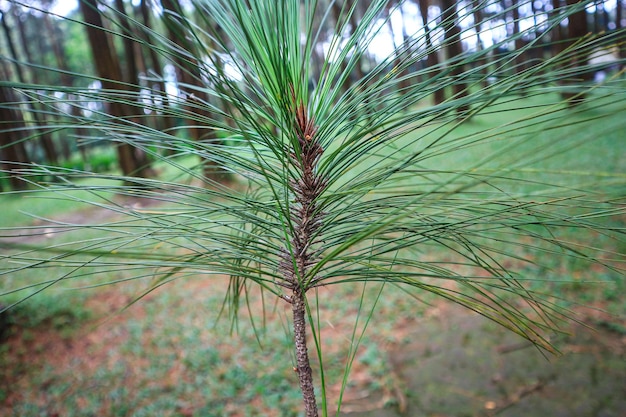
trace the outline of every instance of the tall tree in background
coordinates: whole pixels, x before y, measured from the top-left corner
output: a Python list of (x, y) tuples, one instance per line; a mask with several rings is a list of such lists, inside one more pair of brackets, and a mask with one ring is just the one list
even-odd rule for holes
[[(5, 34), (8, 47), (15, 64), (15, 72), (19, 81), (25, 84), (32, 81), (26, 79), (25, 72), (18, 63), (20, 60), (17, 54), (15, 44), (10, 29), (6, 20), (6, 14), (0, 10), (0, 21)], [(47, 162), (58, 166), (58, 158), (50, 132), (45, 129), (37, 128), (38, 135), (38, 139), (44, 152)], [(41, 108), (37, 105), (36, 101), (27, 100), (25, 103), (25, 110), (30, 114), (36, 126), (45, 126), (45, 116), (40, 112)], [(26, 40), (24, 26), (19, 16), (16, 18), (19, 35), (20, 34), (22, 50), (28, 62), (34, 63), (28, 42)]]
[[(554, 25), (550, 33), (550, 49), (549, 56), (556, 56), (562, 52), (564, 48), (564, 41), (565, 37), (563, 25), (561, 23)], [(548, 11), (548, 17), (554, 21), (559, 21), (558, 15), (560, 14), (561, 8), (560, 2), (565, 0), (546, 0), (549, 2)]]
[[(8, 175), (9, 183), (13, 189), (18, 190), (24, 189), (28, 183), (21, 180), (19, 176), (19, 170), (25, 167), (30, 161), (25, 145), (25, 141), (29, 133), (24, 128), (25, 125), (21, 110), (11, 88), (0, 85), (0, 152), (1, 168)], [(7, 72), (4, 66), (4, 62), (0, 62), (0, 74), (3, 78), (8, 79)]]
[[(439, 66), (438, 50), (434, 45), (432, 37), (432, 30), (429, 26), (428, 15), (428, 0), (419, 0), (418, 2), (423, 26), (425, 33), (424, 37), (427, 54), (427, 67), (430, 74), (433, 74), (440, 71)], [(445, 89), (434, 89), (433, 96), (433, 102), (436, 104), (441, 104), (445, 99)]]
[(476, 49), (479, 53), (480, 58), (476, 60), (476, 65), (479, 69), (478, 73), (480, 77), (482, 86), (487, 87), (487, 76), (488, 70), (487, 66), (488, 62), (486, 53), (483, 53), (484, 49), (484, 45), (481, 34), (484, 17), (483, 9), (480, 5), (480, 0), (472, 0), (472, 4), (471, 4), (474, 23), (474, 28), (476, 39)]
[(155, 41), (150, 31), (153, 26), (152, 24), (151, 11), (148, 4), (148, 0), (141, 0), (139, 6), (139, 10), (143, 27), (137, 30), (139, 39), (143, 42), (141, 48), (145, 55), (147, 71), (151, 71), (156, 76), (156, 80), (147, 82), (153, 82), (149, 87), (150, 93), (150, 97), (153, 102), (153, 111), (156, 129), (168, 131), (174, 126), (174, 119), (163, 110), (170, 106), (163, 74), (163, 69), (160, 57), (156, 52), (156, 48), (150, 47)]
[[(195, 141), (203, 143), (206, 152), (211, 152), (211, 146), (217, 146), (221, 143), (214, 128), (208, 127), (216, 121), (217, 115), (212, 111), (210, 106), (202, 105), (202, 103), (208, 104), (211, 100), (205, 92), (200, 59), (207, 58), (199, 44), (192, 39), (188, 39), (190, 21), (185, 17), (185, 13), (178, 0), (160, 0), (164, 11), (162, 16), (169, 40), (176, 47), (170, 49), (175, 66), (178, 90), (182, 97), (187, 116), (185, 120), (192, 137)], [(226, 180), (226, 175), (215, 163), (210, 163), (205, 159), (203, 163), (203, 172), (206, 179), (213, 180), (220, 182)]]
[[(401, 91), (409, 87), (411, 83), (410, 76), (414, 69), (410, 66), (405, 65), (402, 60), (403, 56), (410, 54), (409, 49), (416, 46), (411, 45), (411, 40), (408, 33), (408, 21), (404, 7), (406, 3), (390, 2), (388, 7), (386, 10), (389, 28), (393, 39), (392, 44), (393, 48), (396, 52), (395, 68), (399, 71), (400, 76), (398, 87)], [(390, 14), (391, 10), (400, 14), (402, 40), (401, 45), (398, 45), (395, 40), (395, 29), (393, 26)]]
[[(464, 72), (464, 65), (459, 61), (463, 60), (463, 51), (461, 39), (461, 30), (459, 24), (459, 19), (457, 9), (457, 2), (453, 0), (441, 0), (442, 10), (442, 25), (444, 29), (444, 39), (447, 56), (447, 60), (455, 63), (450, 65), (450, 75), (454, 80), (452, 87), (452, 94), (455, 99), (462, 99), (467, 93), (466, 88), (466, 83), (462, 80)], [(456, 107), (457, 114), (461, 117), (469, 110), (468, 106), (463, 105)]]
[[(86, 25), (85, 29), (90, 43), (94, 62), (104, 90), (111, 92), (115, 91), (118, 98), (109, 100), (108, 105), (109, 114), (115, 118), (117, 123), (126, 123), (126, 120), (134, 118), (135, 110), (127, 103), (135, 101), (137, 94), (130, 89), (129, 85), (123, 82), (124, 78), (122, 74), (119, 60), (105, 30), (101, 15), (98, 9), (98, 0), (80, 0), (79, 5)], [(129, 176), (148, 177), (152, 175), (150, 164), (144, 152), (126, 142), (116, 144), (119, 165), (124, 175)], [(118, 95), (122, 92), (126, 92), (126, 101), (120, 100)]]
[[(358, 2), (354, 3), (346, 0), (341, 1), (335, 1), (331, 3), (332, 12), (335, 26), (331, 36), (336, 36), (338, 40), (350, 36), (352, 31), (357, 28), (354, 23), (357, 19), (356, 15)], [(347, 90), (354, 84), (355, 80), (363, 79), (362, 60), (350, 60), (350, 57), (344, 57), (342, 63), (344, 70), (344, 89)]]
[[(41, 43), (37, 51), (40, 56), (44, 56), (45, 49), (51, 49), (53, 53), (55, 65), (59, 70), (60, 85), (64, 87), (72, 87), (76, 80), (74, 73), (70, 67), (64, 45), (67, 39), (63, 39), (55, 22), (47, 13), (43, 13), (42, 17), (46, 34), (45, 38), (50, 42), (50, 48), (42, 48)], [(74, 147), (81, 153), (84, 162), (87, 163), (87, 156), (85, 147), (81, 146), (71, 137), (74, 136), (79, 138), (87, 136), (87, 130), (80, 125), (73, 128), (73, 135), (68, 131), (59, 138), (60, 146), (63, 157), (67, 160), (71, 158), (72, 151)], [(70, 104), (70, 117), (80, 117), (81, 111), (78, 105), (73, 105), (74, 101), (80, 101), (79, 96), (68, 89), (66, 102)]]
[[(589, 35), (587, 15), (585, 8), (579, 0), (566, 0), (567, 6), (578, 6), (578, 11), (572, 14), (568, 17), (567, 32), (567, 37), (564, 43), (564, 49), (571, 49), (576, 42), (580, 42), (582, 38)], [(594, 74), (589, 70), (579, 70), (587, 66), (589, 57), (589, 50), (584, 50), (574, 54), (570, 54), (570, 58), (564, 69), (566, 73), (574, 74), (578, 77), (586, 81), (590, 81)], [(585, 94), (579, 89), (567, 90), (562, 92), (562, 97), (567, 100), (570, 105), (574, 105), (582, 103), (585, 98)], [(566, 87), (578, 83), (571, 79), (570, 75), (569, 79), (565, 79), (564, 83)]]
[(544, 15), (545, 8), (548, 3), (543, 1), (542, 3), (531, 1), (530, 3), (530, 7), (532, 14), (533, 29), (529, 34), (531, 41), (535, 43), (534, 46), (529, 49), (527, 55), (528, 59), (533, 63), (537, 63), (544, 60), (544, 48), (547, 42), (542, 36), (542, 34), (546, 29), (540, 22), (539, 18)]
[(514, 37), (515, 68), (514, 71), (519, 72), (523, 72), (527, 62), (526, 49), (522, 47), (524, 42), (521, 35), (520, 26), (520, 0), (509, 0), (506, 5), (509, 10), (511, 10), (511, 15), (512, 19), (511, 22), (512, 32), (508, 35)]
[[(131, 26), (131, 21), (125, 10), (124, 0), (115, 0), (115, 9), (117, 13), (117, 21), (121, 27), (122, 41), (124, 52), (124, 63), (125, 71), (122, 71), (123, 80), (128, 86), (129, 91), (133, 92), (136, 97), (136, 101), (140, 101), (140, 85), (138, 55), (137, 51), (138, 47), (135, 34)], [(143, 114), (139, 114), (135, 111), (134, 122), (143, 123)]]
[[(616, 15), (616, 29), (618, 30), (626, 28), (626, 13), (624, 10), (624, 0), (617, 0)], [(623, 69), (626, 68), (623, 60), (626, 60), (626, 42), (618, 43), (618, 50), (619, 56), (622, 60), (622, 64), (619, 66)]]

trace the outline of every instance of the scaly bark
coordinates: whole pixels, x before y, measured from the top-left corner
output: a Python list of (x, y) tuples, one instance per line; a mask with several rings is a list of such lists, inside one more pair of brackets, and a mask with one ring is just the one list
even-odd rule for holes
[(306, 341), (306, 321), (305, 317), (306, 309), (306, 305), (303, 292), (299, 290), (295, 290), (291, 297), (292, 303), (294, 334), (297, 366), (296, 371), (299, 377), (299, 382), (303, 397), (305, 408), (306, 417), (317, 417), (318, 415), (316, 399), (314, 389), (312, 371), (308, 355), (308, 351)]
[(314, 122), (307, 113), (307, 109), (302, 102), (297, 102), (292, 91), (293, 100), (294, 128), (297, 139), (293, 144), (295, 149), (289, 149), (290, 161), (300, 175), (290, 183), (296, 204), (291, 211), (292, 230), (289, 245), (289, 249), (285, 248), (281, 256), (281, 269), (292, 294), (282, 297), (292, 304), (297, 365), (296, 370), (298, 374), (307, 417), (317, 417), (318, 413), (313, 383), (312, 369), (309, 360), (306, 342), (306, 291), (315, 284), (317, 278), (310, 276), (310, 269), (315, 265), (318, 254), (315, 248), (316, 233), (321, 226), (323, 214), (318, 206), (318, 198), (326, 187), (326, 182), (316, 171), (316, 167), (323, 150), (316, 137), (317, 129)]

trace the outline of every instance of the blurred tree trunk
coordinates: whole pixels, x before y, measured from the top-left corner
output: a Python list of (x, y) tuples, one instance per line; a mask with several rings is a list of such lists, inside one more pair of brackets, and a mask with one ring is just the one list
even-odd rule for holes
[[(336, 1), (332, 3), (331, 8), (332, 13), (335, 24), (335, 29), (346, 29), (357, 27), (353, 24), (356, 22), (356, 9), (347, 17), (347, 12), (352, 7), (352, 3), (348, 3), (345, 1)], [(346, 78), (343, 84), (343, 90), (346, 91), (353, 85), (355, 80), (362, 80), (364, 75), (359, 60), (355, 65)], [(344, 74), (347, 70), (347, 65), (344, 61), (342, 64), (342, 71)], [(333, 33), (333, 35), (340, 36), (344, 35), (340, 33)], [(346, 36), (346, 37), (350, 36), (349, 32)]]
[[(330, 39), (334, 33), (332, 25), (329, 19), (326, 18), (326, 8), (322, 7), (315, 8), (314, 27), (319, 28), (321, 34), (321, 39)], [(312, 76), (314, 80), (319, 80), (323, 69), (325, 60), (324, 51), (319, 42), (313, 49), (313, 51), (315, 58), (310, 64), (315, 68), (312, 72)]]
[(123, 0), (115, 0), (115, 8), (118, 13), (118, 19), (124, 36), (122, 40), (124, 50), (125, 64), (125, 71), (123, 71), (123, 81), (129, 84), (128, 88), (132, 91), (138, 94), (139, 92), (139, 66), (137, 62), (136, 45), (134, 41), (135, 36), (129, 22), (129, 18), (126, 12), (124, 2)]
[(513, 0), (509, 1), (511, 10), (512, 18), (512, 26), (513, 30), (511, 35), (515, 37), (514, 41), (515, 65), (515, 73), (520, 73), (524, 71), (526, 67), (525, 63), (527, 62), (526, 52), (522, 52), (524, 47), (524, 42), (520, 35), (520, 9), (519, 11), (520, 4), (519, 0)]
[(594, 33), (598, 34), (605, 31), (609, 30), (608, 25), (607, 27), (609, 21), (607, 12), (604, 3), (606, 2), (603, 0), (596, 0), (595, 4), (594, 21), (594, 27), (595, 25)]
[[(397, 5), (390, 1), (385, 8), (385, 19), (388, 30), (391, 35), (391, 46), (395, 52), (396, 57), (393, 71), (399, 70), (402, 67), (401, 76), (405, 76), (408, 75), (408, 68), (403, 68), (402, 52), (406, 47), (407, 43), (406, 39), (407, 39), (405, 23), (405, 17), (401, 7), (397, 9), (393, 7)], [(398, 10), (401, 12), (402, 28), (404, 42), (400, 45), (396, 42), (393, 23), (391, 17), (392, 10)], [(409, 81), (405, 78), (398, 83), (398, 88), (401, 90), (409, 86)]]
[[(509, 0), (512, 18), (512, 25), (513, 31), (509, 35), (514, 37), (514, 49), (513, 53), (515, 54), (514, 64), (514, 72), (518, 74), (522, 73), (528, 68), (531, 57), (528, 48), (524, 48), (526, 43), (519, 33), (521, 33), (520, 26), (520, 0)], [(522, 96), (526, 96), (526, 92), (524, 88), (519, 91)]]
[(472, 0), (472, 12), (474, 20), (474, 27), (476, 34), (476, 50), (481, 53), (480, 58), (476, 61), (477, 66), (482, 68), (479, 73), (481, 80), (481, 85), (485, 88), (488, 84), (487, 76), (489, 72), (487, 66), (488, 64), (487, 55), (483, 53), (484, 49), (484, 45), (481, 36), (482, 25), (484, 20), (483, 11), (480, 0)]
[[(427, 65), (429, 69), (429, 73), (432, 74), (441, 71), (438, 69), (439, 61), (436, 48), (434, 48), (431, 36), (431, 30), (428, 25), (428, 0), (419, 0), (418, 3), (425, 33), (425, 40), (427, 52)], [(441, 104), (445, 99), (445, 89), (438, 89), (434, 91), (433, 100), (434, 104)]]
[(549, 21), (559, 20), (558, 24), (554, 26), (550, 34), (551, 43), (550, 48), (550, 53), (552, 56), (556, 56), (560, 54), (564, 49), (564, 40), (565, 36), (563, 27), (561, 23), (562, 23), (563, 18), (559, 16), (559, 9), (563, 0), (548, 0), (551, 4), (550, 10), (548, 13), (549, 17)]
[[(204, 103), (209, 103), (209, 97), (204, 93), (201, 70), (199, 64), (200, 51), (192, 41), (186, 37), (187, 26), (183, 9), (177, 0), (160, 0), (164, 11), (162, 17), (167, 30), (169, 40), (179, 47), (182, 51), (173, 51), (172, 56), (176, 69), (176, 75), (178, 88), (183, 91), (187, 89), (193, 91), (185, 91), (185, 108), (191, 117), (187, 117), (187, 123), (193, 140), (206, 142), (209, 150), (211, 145), (218, 145), (220, 142), (213, 128), (202, 126), (202, 123), (210, 123), (216, 120), (216, 116)], [(227, 181), (229, 177), (214, 163), (204, 160), (203, 167), (203, 173), (206, 179), (222, 182)]]
[(544, 58), (546, 43), (546, 37), (542, 37), (543, 31), (542, 27), (539, 23), (538, 17), (545, 9), (546, 3), (540, 3), (532, 1), (530, 4), (531, 6), (533, 21), (533, 27), (532, 32), (533, 40), (539, 39), (539, 42), (534, 44), (528, 51), (528, 58), (534, 63), (539, 62), (543, 62)]
[[(624, 0), (617, 0), (617, 6), (615, 10), (615, 21), (617, 30), (623, 29), (626, 25), (624, 23), (624, 19), (626, 19), (626, 16), (624, 16)], [(619, 50), (619, 56), (621, 60), (626, 60), (626, 42), (620, 42), (618, 46)], [(621, 64), (619, 69), (624, 69), (626, 66), (625, 64)]]
[[(363, 12), (358, 6), (364, 7), (366, 5), (365, 2), (358, 2), (356, 8), (355, 6), (354, 12), (350, 14), (349, 19), (349, 23), (350, 32), (347, 36), (352, 36), (352, 33), (356, 27), (357, 28)], [(353, 69), (358, 80), (363, 80), (365, 77), (365, 73), (362, 66), (363, 59), (366, 55), (364, 54), (356, 63)], [(348, 6), (350, 6), (352, 2), (348, 2)]]
[[(128, 91), (128, 86), (121, 82), (124, 78), (122, 75), (119, 60), (103, 27), (102, 18), (98, 9), (96, 0), (79, 0), (79, 6), (84, 19), (87, 24), (86, 29), (90, 44), (94, 61), (103, 90)], [(148, 160), (144, 152), (126, 143), (121, 143), (117, 145), (118, 161), (123, 174), (127, 176), (149, 177), (153, 174)], [(119, 100), (108, 101), (109, 112), (111, 116), (122, 119), (132, 118), (134, 110), (128, 105)], [(134, 97), (137, 95), (131, 92), (130, 96)]]
[[(151, 69), (158, 79), (154, 84), (150, 86), (150, 92), (154, 107), (154, 112), (160, 117), (155, 117), (155, 124), (157, 129), (168, 131), (174, 126), (174, 121), (172, 117), (168, 116), (164, 110), (169, 106), (169, 98), (167, 94), (165, 82), (164, 81), (162, 65), (155, 49), (151, 47), (143, 48), (143, 52), (147, 55), (146, 60), (147, 62), (146, 67)], [(151, 13), (146, 0), (141, 0), (139, 6), (142, 23), (147, 28), (152, 28), (152, 20), (150, 16)], [(146, 30), (140, 34), (147, 45), (152, 45), (153, 41), (149, 32)]]
[(10, 29), (6, 20), (6, 13), (0, 10), (0, 25), (2, 28), (5, 39), (6, 46), (8, 47), (10, 55), (13, 60), (13, 68), (18, 79), (21, 83), (25, 79), (20, 62), (22, 61), (18, 55), (16, 50), (14, 41), (13, 40), (11, 28)]
[[(190, 116), (211, 116), (206, 110), (194, 104), (192, 96), (204, 102), (208, 98), (205, 94), (194, 87), (202, 87), (202, 77), (199, 65), (197, 49), (187, 37), (184, 12), (177, 0), (160, 0), (164, 11), (162, 16), (167, 32), (167, 38), (181, 50), (179, 51), (171, 51), (172, 59), (175, 66), (176, 79), (179, 93), (183, 93), (187, 104), (186, 108)], [(198, 125), (199, 121), (191, 118), (186, 119), (192, 139), (197, 140), (210, 139), (213, 130), (203, 128)]]
[[(203, 23), (211, 27), (212, 27), (216, 34), (216, 39), (223, 39), (225, 38), (223, 29), (215, 22), (210, 20), (210, 18), (206, 19)], [(216, 66), (217, 70), (223, 72), (225, 69), (223, 60), (216, 54), (213, 54), (212, 59), (212, 63)], [(233, 128), (237, 128), (237, 123), (234, 117), (223, 117), (222, 120), (223, 122)], [(218, 45), (216, 44), (215, 39), (211, 38), (206, 40), (209, 51), (215, 51), (219, 49)], [(219, 100), (220, 105), (221, 109), (225, 114), (229, 114), (232, 109), (229, 109), (227, 103), (223, 100)]]
[[(53, 53), (61, 80), (61, 86), (71, 87), (74, 83), (75, 77), (70, 74), (70, 70), (62, 40), (59, 35), (48, 14), (43, 15), (46, 36), (50, 41)], [(64, 159), (69, 160), (71, 157), (72, 150), (70, 147), (70, 141), (71, 135), (62, 135), (60, 138), (61, 151)], [(68, 96), (66, 102), (70, 104), (70, 114), (76, 118), (80, 117), (80, 109), (75, 105), (71, 104), (77, 96), (67, 92)], [(86, 130), (77, 126), (74, 130), (75, 135), (79, 137), (86, 137)], [(85, 165), (87, 165), (86, 155), (83, 146), (75, 145), (81, 152)], [(44, 56), (46, 50), (40, 48), (39, 51), (40, 56)]]
[[(24, 125), (24, 121), (22, 113), (15, 104), (16, 100), (13, 90), (0, 84), (0, 150), (2, 165), (2, 169), (7, 171), (9, 183), (12, 189), (16, 190), (25, 189), (28, 184), (20, 180), (18, 175), (14, 175), (10, 172), (18, 170), (28, 164), (30, 160), (25, 145), (24, 140), (28, 133), (23, 129)], [(2, 65), (0, 75), (4, 80), (9, 78), (4, 65)]]
[[(452, 87), (452, 93), (455, 100), (462, 100), (467, 94), (466, 86), (465, 82), (461, 81), (461, 77), (464, 71), (463, 66), (460, 62), (463, 52), (461, 41), (461, 31), (458, 22), (458, 15), (456, 9), (457, 2), (452, 0), (441, 0), (441, 4), (443, 9), (442, 16), (442, 23), (444, 30), (445, 45), (447, 56), (447, 60), (451, 63), (452, 67), (449, 73), (454, 80)], [(458, 105), (456, 110), (459, 117), (463, 117), (469, 109), (467, 105)]]
[[(19, 82), (25, 84), (27, 83), (26, 77), (21, 65), (19, 63), (20, 59), (17, 54), (14, 41), (13, 42), (11, 31), (6, 21), (6, 13), (0, 11), (0, 21), (5, 35), (6, 43), (14, 63), (15, 71)], [(50, 134), (43, 128), (37, 128), (37, 137), (42, 148), (47, 162), (51, 164), (57, 165), (58, 161), (57, 154)], [(24, 26), (20, 18), (14, 14), (21, 40), (22, 50), (25, 55), (28, 62), (31, 63), (33, 62), (28, 43), (25, 40)], [(36, 108), (30, 101), (25, 101), (25, 108), (29, 113), (37, 126), (43, 126), (45, 121)], [(36, 82), (36, 80), (31, 81)]]
[[(565, 48), (568, 48), (580, 39), (588, 34), (588, 26), (587, 15), (585, 9), (581, 7), (580, 10), (568, 16), (567, 35), (567, 39), (565, 43)], [(577, 70), (586, 66), (588, 62), (589, 53), (584, 51), (579, 51), (572, 55), (566, 64), (568, 71), (574, 73), (574, 77), (581, 78), (585, 81), (590, 81), (594, 75), (590, 72), (585, 70), (581, 72)], [(582, 103), (585, 99), (584, 94), (574, 91), (566, 91), (562, 91), (562, 98), (567, 101), (569, 105), (573, 106)], [(574, 6), (582, 2), (578, 0), (566, 0), (567, 6)], [(565, 85), (573, 83), (569, 80), (565, 80)]]
[(123, 70), (124, 80), (128, 85), (128, 90), (135, 94), (135, 100), (136, 105), (140, 110), (134, 113), (133, 122), (140, 124), (146, 124), (146, 119), (143, 104), (140, 99), (140, 89), (141, 91), (139, 72), (140, 74), (140, 58), (139, 46), (135, 41), (137, 37), (131, 26), (129, 17), (126, 11), (125, 5), (123, 0), (115, 0), (115, 8), (118, 13), (118, 19), (124, 36), (122, 40), (123, 44), (125, 60), (125, 72)]
[(407, 29), (407, 19), (404, 10), (401, 4), (399, 8), (401, 18), (402, 26), (402, 34), (403, 42), (402, 46), (398, 49), (396, 49), (398, 58), (396, 61), (396, 65), (402, 66), (403, 65), (406, 67), (401, 71), (400, 76), (402, 77), (399, 84), (400, 89), (404, 89), (410, 87), (411, 83), (409, 77), (412, 70), (411, 68), (402, 63), (401, 56), (409, 56), (411, 55), (409, 51), (411, 47)]

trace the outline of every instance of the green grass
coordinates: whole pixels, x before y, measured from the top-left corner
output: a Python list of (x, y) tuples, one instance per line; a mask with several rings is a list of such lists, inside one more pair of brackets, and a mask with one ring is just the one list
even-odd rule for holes
[[(339, 190), (342, 184), (387, 164), (418, 154), (416, 171), (404, 175), (391, 190), (384, 188), (376, 193), (402, 192), (400, 187), (422, 188), (427, 195), (433, 191), (433, 184), (449, 182), (447, 186), (438, 186), (437, 192), (453, 192), (467, 184), (473, 183), (471, 190), (477, 198), (491, 197), (494, 193), (501, 198), (503, 193), (495, 187), (500, 187), (510, 196), (550, 199), (578, 190), (594, 190), (598, 181), (605, 185), (612, 182), (623, 188), (626, 166), (626, 159), (621, 151), (623, 144), (624, 118), (617, 116), (605, 117), (617, 109), (624, 111), (622, 102), (614, 97), (607, 97), (600, 94), (592, 95), (586, 103), (573, 109), (566, 108), (557, 93), (546, 93), (529, 97), (516, 97), (498, 101), (483, 112), (462, 123), (452, 120), (446, 123), (430, 124), (426, 121), (417, 123), (414, 129), (385, 149), (383, 154), (372, 155), (344, 173), (342, 182), (334, 185)], [(488, 175), (489, 186), (481, 186), (478, 181)], [(473, 176), (457, 174), (469, 171)], [(501, 176), (500, 181), (492, 176)], [(428, 123), (423, 128), (420, 123)]]
[[(4, 214), (0, 219), (0, 227), (14, 227), (28, 225), (39, 220), (43, 220), (63, 213), (74, 212), (83, 209), (88, 209), (91, 205), (84, 202), (94, 198), (93, 193), (83, 190), (44, 191), (42, 190), (31, 189), (23, 192), (18, 192), (4, 193), (0, 194), (0, 204), (3, 208)], [(114, 186), (120, 183), (119, 181), (113, 182), (101, 179), (85, 179), (79, 181), (84, 184), (89, 184), (95, 186)], [(103, 197), (110, 198), (114, 195), (110, 193), (103, 193)]]
[[(115, 177), (120, 174), (116, 171), (105, 174), (95, 173), (91, 174), (68, 168), (67, 174), (77, 186), (88, 186), (101, 189), (101, 191), (90, 191), (83, 189), (74, 189), (66, 187), (61, 183), (49, 190), (42, 187), (50, 185), (46, 182), (39, 183), (34, 181), (28, 189), (24, 191), (8, 192), (0, 193), (0, 205), (3, 209), (3, 214), (0, 218), (0, 228), (25, 226), (44, 221), (55, 216), (71, 213), (75, 213), (94, 207), (89, 201), (100, 201), (115, 200), (116, 194), (110, 190), (120, 187), (123, 182)], [(154, 166), (159, 179), (168, 181), (185, 182), (193, 181), (189, 173), (199, 171), (197, 156), (178, 156), (165, 160), (156, 162)], [(183, 174), (179, 167), (184, 167), (188, 172)]]

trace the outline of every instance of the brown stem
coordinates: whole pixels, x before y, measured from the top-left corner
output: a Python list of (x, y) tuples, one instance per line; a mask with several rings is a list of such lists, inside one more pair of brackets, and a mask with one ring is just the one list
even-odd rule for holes
[(301, 290), (294, 290), (292, 298), (292, 305), (294, 324), (294, 332), (297, 366), (296, 371), (298, 374), (305, 407), (305, 415), (308, 417), (317, 417), (318, 413), (316, 400), (313, 383), (312, 369), (310, 365), (306, 341), (306, 321), (305, 316), (306, 308), (304, 294)]
[(292, 229), (289, 245), (282, 250), (280, 264), (286, 283), (291, 286), (292, 294), (283, 298), (292, 304), (297, 366), (296, 371), (298, 375), (305, 408), (305, 416), (310, 417), (318, 417), (318, 412), (313, 383), (312, 370), (309, 360), (306, 341), (306, 308), (305, 295), (314, 280), (310, 275), (310, 267), (315, 264), (316, 252), (311, 246), (322, 223), (323, 215), (318, 208), (316, 201), (326, 186), (326, 182), (316, 174), (315, 169), (323, 150), (316, 137), (317, 128), (312, 119), (308, 117), (304, 104), (297, 101), (292, 89), (294, 103), (295, 131), (298, 141), (297, 148), (289, 151), (292, 165), (299, 171), (299, 175), (290, 181), (296, 203), (291, 210)]

